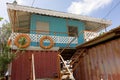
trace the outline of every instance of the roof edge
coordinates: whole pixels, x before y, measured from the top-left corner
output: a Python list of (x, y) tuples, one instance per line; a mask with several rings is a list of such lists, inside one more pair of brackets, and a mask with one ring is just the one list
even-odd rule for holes
[(94, 22), (107, 25), (110, 26), (112, 24), (111, 20), (107, 20), (98, 18), (95, 18), (87, 16), (78, 15), (70, 13), (60, 12), (51, 10), (38, 8), (27, 6), (18, 5), (11, 3), (7, 3), (7, 8), (9, 9), (21, 11), (25, 12), (34, 13), (45, 15), (53, 16), (65, 18), (77, 19), (78, 20), (87, 21)]

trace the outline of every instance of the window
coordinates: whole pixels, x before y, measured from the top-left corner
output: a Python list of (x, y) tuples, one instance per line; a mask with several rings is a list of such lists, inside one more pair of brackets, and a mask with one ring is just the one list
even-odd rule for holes
[(78, 28), (73, 26), (68, 26), (68, 32), (69, 36), (76, 37), (74, 36), (78, 36)]
[[(38, 33), (49, 33), (49, 24), (48, 22), (42, 22), (38, 21), (36, 24), (36, 32)], [(47, 30), (48, 32), (46, 32)], [(41, 31), (42, 31), (43, 32), (41, 32)]]

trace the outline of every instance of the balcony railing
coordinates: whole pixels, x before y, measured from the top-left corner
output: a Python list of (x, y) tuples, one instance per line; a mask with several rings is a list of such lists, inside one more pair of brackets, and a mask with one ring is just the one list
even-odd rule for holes
[[(29, 36), (31, 40), (31, 42), (30, 46), (38, 46), (36, 47), (40, 46), (39, 43), (40, 45), (40, 40), (43, 36), (47, 36), (51, 37), (54, 42), (54, 47), (63, 47), (63, 48), (67, 46), (69, 45), (67, 44), (72, 43), (68, 46), (70, 47), (77, 47), (75, 46), (81, 42), (77, 41), (81, 39), (81, 37), (79, 36), (83, 35), (84, 37), (85, 42), (90, 40), (98, 36), (99, 36), (99, 34), (95, 32), (87, 31), (82, 31), (78, 34), (78, 38), (72, 37), (67, 35), (70, 35), (66, 32), (61, 32), (47, 31), (35, 30), (31, 30), (27, 29), (17, 28), (18, 29), (14, 29), (14, 31), (11, 35), (10, 38), (12, 41), (12, 45), (14, 45), (14, 41), (16, 37), (17, 36), (24, 33), (25, 34)], [(49, 40), (45, 40), (46, 43), (49, 43)]]
[(95, 32), (88, 31), (84, 31), (84, 37), (85, 41), (88, 41), (95, 38), (95, 37), (99, 36), (99, 33)]
[[(51, 37), (54, 42), (54, 47), (65, 47), (76, 37), (72, 37), (68, 36), (68, 34), (67, 33), (59, 32), (55, 32), (41, 31), (37, 32), (39, 31), (30, 31), (30, 33), (24, 33), (25, 34), (29, 36), (31, 40), (31, 42), (30, 46), (39, 46), (40, 42), (39, 43), (40, 39), (44, 36), (48, 36)], [(11, 34), (10, 38), (13, 42), (12, 44), (14, 45), (14, 41), (16, 37), (17, 36), (21, 34), (24, 34), (22, 33), (23, 32), (19, 33), (15, 31), (15, 32)], [(75, 47), (76, 45), (77, 43), (78, 45), (78, 39), (76, 38), (70, 45), (70, 47)], [(46, 43), (49, 43), (49, 40), (45, 40)]]

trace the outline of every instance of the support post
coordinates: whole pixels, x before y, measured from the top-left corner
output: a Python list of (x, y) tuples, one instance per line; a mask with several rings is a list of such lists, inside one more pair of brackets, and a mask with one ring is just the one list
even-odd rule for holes
[(32, 80), (35, 80), (35, 71), (34, 60), (34, 54), (32, 54), (32, 77), (33, 75)]

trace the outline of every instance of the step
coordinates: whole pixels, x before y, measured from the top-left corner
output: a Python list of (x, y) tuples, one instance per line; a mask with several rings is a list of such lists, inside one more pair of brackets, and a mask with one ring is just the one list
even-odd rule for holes
[(43, 78), (41, 79), (34, 79), (37, 80), (58, 80), (60, 79), (55, 79), (47, 78)]
[(66, 73), (68, 72), (64, 73), (60, 73), (63, 75), (70, 75), (70, 73)]

